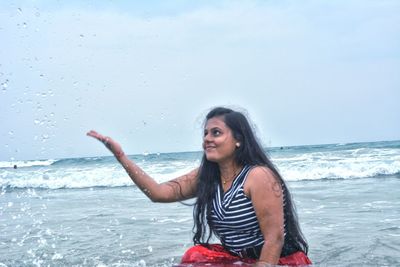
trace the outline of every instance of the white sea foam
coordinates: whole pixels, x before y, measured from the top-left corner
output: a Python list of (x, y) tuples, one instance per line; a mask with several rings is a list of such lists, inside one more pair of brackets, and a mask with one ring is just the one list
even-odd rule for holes
[(283, 177), (288, 180), (304, 180), (333, 179), (338, 178), (342, 179), (359, 178), (372, 177), (384, 175), (390, 175), (400, 173), (400, 149), (368, 149), (362, 148), (352, 150), (329, 152), (315, 152), (293, 155), (286, 157), (278, 157), (273, 160), (280, 170)]
[(114, 187), (131, 185), (132, 183), (122, 170), (114, 170), (114, 168), (102, 168), (84, 169), (72, 168), (65, 170), (60, 170), (52, 172), (48, 171), (46, 172), (30, 171), (24, 172), (23, 177), (18, 174), (12, 174), (8, 173), (14, 176), (13, 179), (7, 179), (9, 175), (5, 177), (0, 177), (0, 186), (23, 188), (47, 188), (51, 189), (66, 188), (85, 188), (99, 186)]
[[(123, 168), (118, 164), (109, 164), (101, 166), (77, 166), (61, 168), (51, 168), (39, 170), (28, 170), (20, 171), (3, 169), (0, 173), (0, 187), (23, 188), (41, 188), (48, 189), (71, 188), (107, 187), (133, 186), (133, 184)], [(161, 166), (164, 164), (156, 164), (152, 166), (144, 164), (143, 169), (158, 182), (164, 182), (185, 174), (192, 170), (195, 167), (192, 163), (187, 165), (179, 163), (177, 164), (168, 164), (168, 166)]]
[[(289, 153), (274, 153), (272, 158), (285, 180), (292, 181), (328, 179), (349, 179), (400, 174), (400, 148), (370, 148), (360, 147), (346, 150), (345, 145), (336, 150), (296, 151)], [(95, 158), (91, 159), (83, 158), (82, 159), (46, 160), (19, 162), (20, 166), (43, 166), (39, 168), (0, 168), (0, 187), (15, 188), (46, 188), (50, 189), (69, 188), (110, 187), (132, 186), (133, 184), (123, 168), (113, 158)], [(151, 158), (147, 157), (137, 160), (137, 164), (147, 173), (158, 182), (163, 182), (186, 174), (200, 165), (199, 158), (186, 159), (184, 154), (178, 154), (177, 158), (159, 156)]]

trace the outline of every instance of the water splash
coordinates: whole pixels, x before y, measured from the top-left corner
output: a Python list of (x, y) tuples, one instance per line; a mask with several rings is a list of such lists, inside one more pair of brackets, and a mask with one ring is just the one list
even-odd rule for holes
[(1, 84), (2, 90), (3, 92), (7, 90), (8, 86), (9, 79), (8, 81), (8, 79)]

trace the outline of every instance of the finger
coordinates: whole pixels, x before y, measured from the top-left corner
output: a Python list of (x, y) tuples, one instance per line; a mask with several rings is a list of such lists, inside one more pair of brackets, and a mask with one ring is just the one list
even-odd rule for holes
[(95, 131), (92, 130), (88, 132), (87, 135), (96, 139), (104, 143), (105, 139), (105, 137), (104, 136), (100, 134)]
[(101, 137), (103, 136), (99, 133), (95, 131), (91, 131), (91, 134), (96, 137)]
[(87, 132), (87, 135), (93, 137), (95, 137), (95, 139), (98, 135), (99, 134), (95, 131), (93, 130), (89, 130), (91, 131)]

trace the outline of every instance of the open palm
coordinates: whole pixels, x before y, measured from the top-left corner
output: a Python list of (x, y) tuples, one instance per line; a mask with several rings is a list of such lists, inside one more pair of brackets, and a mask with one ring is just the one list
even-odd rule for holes
[(92, 130), (88, 132), (87, 135), (96, 139), (103, 143), (115, 156), (120, 156), (124, 154), (122, 149), (120, 145), (110, 137), (106, 136), (103, 135), (93, 130)]

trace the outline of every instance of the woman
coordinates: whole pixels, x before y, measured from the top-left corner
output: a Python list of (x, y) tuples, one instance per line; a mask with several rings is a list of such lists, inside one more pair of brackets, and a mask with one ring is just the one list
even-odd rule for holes
[[(119, 144), (113, 140), (94, 131), (90, 131), (88, 135), (97, 139), (104, 143), (126, 170), (134, 183), (154, 202), (174, 202), (196, 197), (194, 208), (194, 235), (193, 240), (196, 245), (188, 250), (182, 258), (182, 263), (203, 262), (235, 261), (240, 260), (259, 266), (268, 266), (272, 264), (299, 265), (312, 264), (307, 257), (308, 246), (300, 230), (290, 194), (285, 183), (276, 169), (266, 155), (258, 142), (246, 117), (242, 113), (226, 108), (218, 107), (213, 109), (207, 114), (204, 128), (203, 145), (204, 153), (200, 167), (182, 176), (165, 183), (158, 184), (125, 155)], [(208, 245), (212, 234), (219, 238), (223, 245)]]

